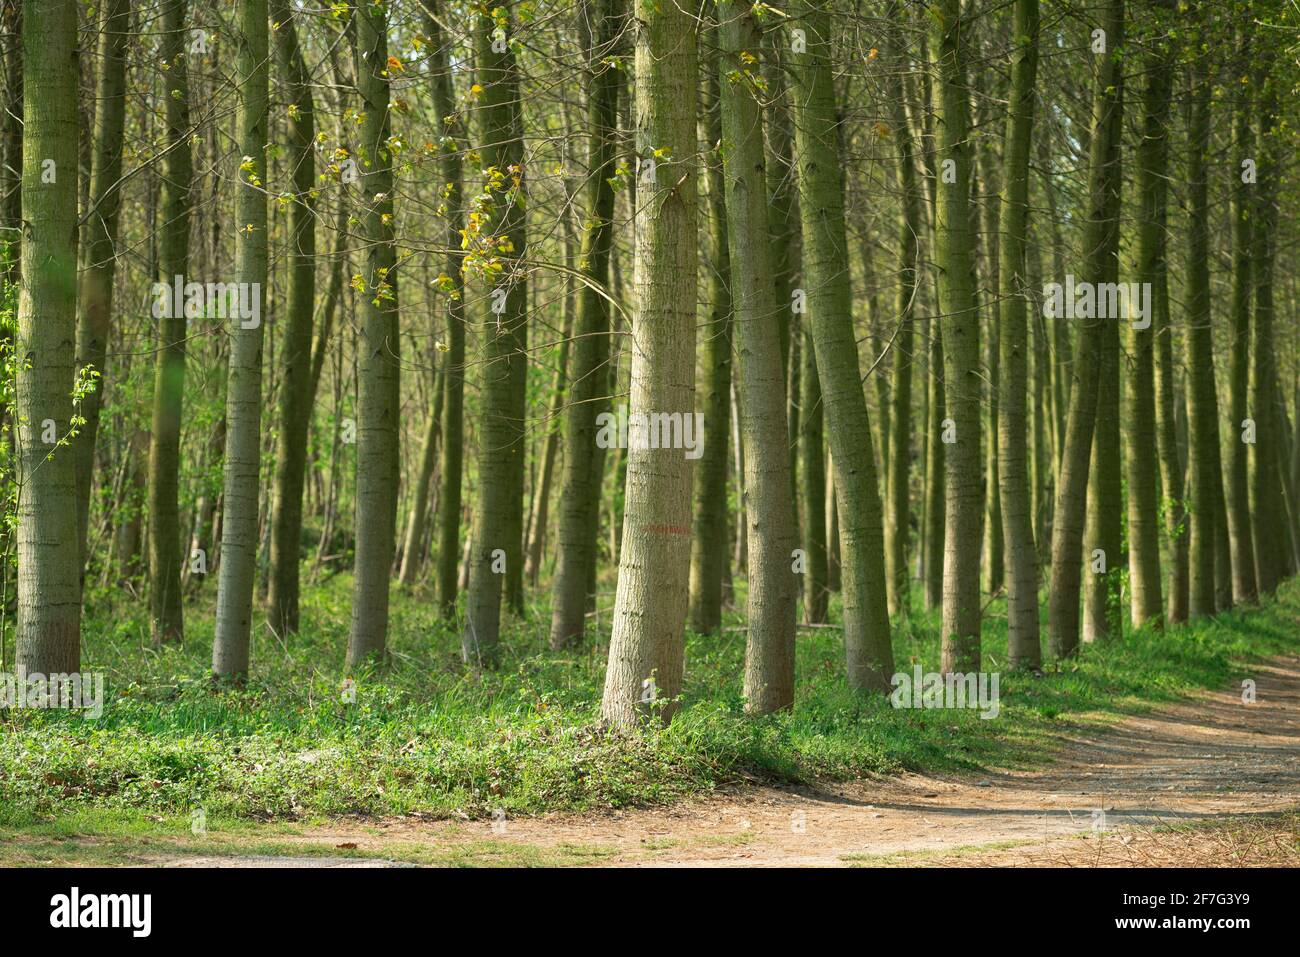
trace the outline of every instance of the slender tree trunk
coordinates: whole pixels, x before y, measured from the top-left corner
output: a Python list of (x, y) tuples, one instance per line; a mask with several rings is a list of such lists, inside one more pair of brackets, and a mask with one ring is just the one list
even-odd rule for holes
[(18, 313), (16, 407), (18, 493), (16, 673), (72, 673), (80, 668), (80, 555), (77, 536), (76, 468), (73, 451), (59, 444), (72, 432), (77, 252), (77, 171), (74, 158), (78, 155), (77, 80), (79, 75), (76, 4), (70, 0), (40, 0), (28, 3), (23, 28), (24, 110), (21, 279)]
[[(704, 427), (704, 447), (695, 469), (691, 549), (689, 627), (698, 634), (714, 633), (721, 628), (723, 572), (727, 561), (727, 477), (731, 435), (732, 349), (732, 302), (728, 234), (730, 226), (724, 190), (722, 122), (716, 48), (717, 26), (709, 23), (702, 43), (701, 68), (705, 93), (701, 105), (700, 136), (708, 148), (707, 163), (701, 182), (707, 221), (706, 253), (702, 264), (706, 277), (706, 316), (698, 332), (700, 338), (699, 377)], [(737, 517), (743, 529), (744, 508)], [(743, 441), (737, 429), (736, 442)]]
[(520, 260), (525, 254), (523, 234), (522, 151), (516, 120), (518, 77), (508, 32), (514, 25), (503, 8), (498, 8), (500, 26), (484, 11), (475, 18), (475, 46), (481, 92), (478, 99), (482, 164), (486, 175), (485, 195), (491, 196), (491, 217), (485, 233), (476, 241), (486, 294), (482, 335), (484, 357), (481, 363), (478, 494), (475, 500), (465, 625), (462, 637), (462, 657), (476, 668), (494, 669), (499, 661), (499, 636), (502, 592), (509, 575), (509, 562), (519, 559), (521, 553), (513, 515), (523, 496), (517, 478), (523, 459), (522, 417), (516, 403), (517, 365), (521, 359), (527, 294)]
[(427, 419), (421, 443), (419, 463), (412, 493), (413, 498), (404, 534), (398, 579), (401, 585), (409, 588), (415, 581), (423, 562), (425, 537), (429, 508), (430, 487), (432, 483), (438, 454), (442, 407), (445, 400), (442, 376), (436, 374), (431, 377), (433, 384), (430, 413)]
[(803, 485), (803, 521), (807, 567), (805, 579), (805, 619), (808, 624), (827, 623), (829, 595), (825, 457), (822, 399), (811, 330), (805, 332), (801, 381), (801, 440), (800, 444)]
[[(160, 335), (155, 368), (148, 488), (150, 600), (152, 638), (155, 645), (183, 639), (179, 503), (178, 499), (181, 415), (183, 406), (187, 325), (184, 304), (172, 302), (167, 314), (159, 320)], [(192, 166), (189, 123), (186, 0), (164, 0), (161, 21), (161, 59), (168, 65), (164, 85), (169, 94), (165, 98), (167, 154), (163, 164), (162, 224), (160, 228), (159, 281), (169, 286), (188, 272)]]
[(622, 0), (587, 0), (583, 21), (587, 41), (584, 80), (590, 134), (586, 199), (590, 221), (583, 233), (579, 265), (587, 279), (580, 287), (564, 438), (564, 465), (557, 536), (559, 547), (552, 585), (551, 647), (558, 649), (583, 636), (590, 581), (594, 579), (604, 456), (596, 443), (596, 416), (603, 397), (610, 391), (610, 304), (604, 293), (610, 282), (610, 259), (615, 194), (609, 179), (616, 157), (617, 104), (621, 75), (606, 60), (623, 29), (624, 11)]
[(1013, 31), (1019, 48), (1013, 53), (1012, 84), (1005, 142), (1000, 249), (1000, 290), (1001, 355), (998, 447), (1001, 508), (1005, 547), (1009, 657), (1012, 668), (1037, 669), (1041, 663), (1038, 600), (1038, 570), (1027, 444), (1029, 429), (1026, 410), (1029, 340), (1026, 314), (1035, 301), (1026, 277), (1029, 165), (1036, 84), (1039, 19), (1038, 0), (1016, 0)]
[(129, 26), (129, 4), (124, 0), (112, 0), (100, 41), (93, 159), (89, 185), (91, 209), (86, 224), (86, 266), (80, 277), (80, 313), (77, 340), (77, 363), (84, 377), (90, 369), (100, 377), (93, 390), (83, 396), (80, 412), (85, 420), (76, 444), (78, 543), (83, 571), (89, 557), (86, 548), (96, 443), (103, 393), (106, 350), (112, 315), (120, 194), (116, 187), (121, 176), (125, 107), (126, 46)]
[[(1140, 322), (1129, 316), (1127, 350), (1131, 358), (1126, 407), (1131, 421), (1125, 424), (1128, 497), (1127, 513), (1129, 549), (1130, 613), (1134, 629), (1149, 622), (1160, 624), (1163, 613), (1161, 590), (1159, 503), (1157, 487), (1157, 430), (1154, 367), (1155, 335), (1155, 302), (1148, 298), (1153, 313)], [(1137, 149), (1140, 214), (1135, 258), (1139, 283), (1148, 284), (1153, 294), (1162, 290), (1165, 265), (1164, 212), (1167, 192), (1168, 142), (1166, 123), (1172, 93), (1171, 65), (1162, 51), (1150, 55), (1143, 98), (1142, 138)], [(1155, 8), (1165, 17), (1173, 4), (1162, 1)]]
[[(886, 537), (886, 574), (890, 615), (898, 615), (907, 611), (910, 580), (907, 558), (910, 536), (909, 492), (912, 451), (912, 388), (914, 353), (913, 308), (917, 292), (918, 240), (923, 229), (920, 206), (922, 196), (917, 180), (914, 148), (906, 111), (903, 76), (907, 65), (902, 50), (900, 29), (895, 72), (888, 91), (894, 137), (898, 147), (898, 184), (901, 196), (901, 213), (899, 225), (900, 272), (896, 311), (900, 326), (892, 346), (892, 370), (893, 398), (889, 439)], [(897, 17), (902, 15), (901, 4), (891, 7)]]
[(447, 11), (445, 3), (424, 0), (424, 25), (430, 44), (430, 65), (434, 119), (441, 146), (438, 162), (443, 200), (439, 208), (443, 218), (448, 251), (438, 282), (447, 302), (447, 349), (443, 361), (443, 397), (439, 478), (436, 582), (439, 606), (445, 618), (454, 615), (458, 590), (464, 446), (464, 373), (465, 363), (464, 278), (458, 253), (462, 220), (462, 153), (464, 149), (464, 116), (456, 107), (450, 63), (453, 42), (437, 19)]
[(853, 326), (847, 241), (844, 217), (843, 176), (837, 140), (838, 115), (831, 70), (831, 21), (825, 0), (801, 0), (794, 7), (793, 27), (803, 31), (803, 42), (792, 51), (793, 95), (807, 304), (833, 461), (839, 512), (843, 591), (844, 635), (848, 683), (854, 689), (886, 691), (894, 668), (885, 585), (883, 519), (873, 451), (871, 429), (864, 395)]
[(966, 33), (970, 25), (957, 0), (940, 0), (929, 7), (932, 16), (931, 51), (936, 70), (937, 161), (941, 170), (937, 186), (936, 259), (939, 270), (939, 303), (943, 326), (945, 405), (956, 438), (945, 452), (945, 540), (941, 669), (947, 673), (979, 670), (981, 618), (979, 578), (983, 497), (981, 480), (979, 323), (975, 292), (970, 191), (974, 159), (969, 134), (969, 93), (966, 82)]
[(1205, 63), (1190, 66), (1187, 160), (1188, 200), (1187, 251), (1187, 336), (1189, 456), (1192, 471), (1191, 501), (1189, 614), (1194, 617), (1216, 613), (1215, 581), (1216, 505), (1215, 484), (1223, 480), (1216, 466), (1219, 438), (1214, 406), (1213, 342), (1211, 321), (1208, 242), (1207, 152), (1210, 138), (1210, 81)]
[(216, 677), (241, 679), (247, 676), (257, 554), (261, 441), (262, 361), (268, 260), (266, 182), (269, 175), (266, 160), (268, 105), (268, 16), (266, 0), (241, 0), (239, 11), (240, 30), (238, 68), (240, 82), (239, 143), (244, 159), (239, 171), (237, 281), (257, 290), (257, 321), (231, 317), (229, 333), (231, 343), (227, 390), (221, 559), (212, 665)]
[(268, 626), (277, 635), (299, 630), (299, 578), (303, 491), (312, 396), (312, 330), (315, 301), (316, 238), (315, 227), (314, 102), (289, 0), (271, 0), (271, 13), (278, 26), (275, 32), (278, 61), (288, 81), (288, 95), (295, 108), (289, 119), (289, 152), (294, 195), (288, 209), (289, 277), (287, 312), (288, 321), (282, 349), (283, 373), (279, 397), (279, 443), (272, 504), (269, 585), (266, 610)]
[(946, 444), (943, 440), (945, 414), (944, 395), (942, 330), (940, 322), (936, 320), (930, 323), (928, 396), (929, 416), (927, 427), (927, 471), (924, 497), (923, 514), (926, 558), (924, 580), (926, 608), (933, 610), (942, 608), (943, 599), (943, 558), (945, 551), (945, 510), (944, 482), (946, 471)]
[[(1095, 317), (1082, 319), (1078, 347), (1073, 358), (1073, 381), (1069, 392), (1068, 411), (1053, 521), (1051, 585), (1049, 591), (1049, 647), (1056, 658), (1072, 657), (1078, 650), (1080, 634), (1079, 600), (1086, 498), (1102, 368), (1105, 351), (1105, 327), (1115, 321)], [(1117, 266), (1119, 201), (1122, 175), (1120, 149), (1122, 126), (1122, 83), (1119, 53), (1123, 48), (1124, 0), (1108, 0), (1101, 21), (1107, 52), (1099, 55), (1090, 141), (1088, 206), (1084, 230), (1084, 277), (1094, 283), (1114, 281)]]
[[(631, 338), (633, 342), (629, 415), (663, 412), (685, 414), (694, 408), (693, 370), (695, 351), (697, 169), (694, 162), (697, 85), (697, 41), (694, 14), (680, 7), (640, 0), (636, 10), (636, 150), (640, 162), (635, 224), (635, 286)], [(602, 706), (603, 720), (617, 727), (631, 727), (652, 707), (664, 721), (672, 716), (681, 689), (688, 590), (691, 461), (678, 449), (628, 448), (624, 516), (617, 594)]]
[(1283, 429), (1276, 407), (1276, 349), (1273, 337), (1274, 296), (1273, 289), (1276, 249), (1278, 179), (1281, 174), (1278, 159), (1278, 80), (1263, 66), (1256, 73), (1256, 85), (1261, 86), (1257, 141), (1261, 148), (1257, 171), (1257, 195), (1254, 219), (1254, 296), (1253, 363), (1250, 387), (1251, 410), (1255, 419), (1255, 439), (1250, 474), (1253, 524), (1253, 542), (1259, 594), (1273, 594), (1286, 572), (1285, 505), (1278, 479)]
[(752, 10), (724, 1), (717, 7), (722, 53), (717, 67), (721, 75), (722, 117), (727, 195), (726, 209), (732, 272), (740, 398), (745, 414), (742, 438), (746, 448), (746, 511), (748, 540), (748, 627), (744, 679), (745, 710), (756, 715), (792, 708), (794, 702), (796, 581), (792, 565), (795, 542), (793, 494), (786, 445), (788, 433), (777, 305), (772, 299), (770, 245), (765, 234), (768, 214), (762, 114), (758, 102), (759, 91), (750, 83), (731, 81), (733, 71), (745, 69), (743, 54), (761, 48), (760, 32)]

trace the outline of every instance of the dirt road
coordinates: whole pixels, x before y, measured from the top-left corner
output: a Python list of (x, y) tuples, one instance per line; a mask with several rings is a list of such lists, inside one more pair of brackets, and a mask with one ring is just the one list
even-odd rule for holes
[[(1278, 659), (1257, 670), (1255, 703), (1245, 704), (1240, 686), (1206, 694), (1100, 730), (1063, 730), (1054, 762), (1040, 770), (993, 772), (967, 777), (909, 775), (808, 788), (751, 787), (662, 808), (489, 822), (421, 822), (408, 819), (304, 831), (298, 838), (318, 849), (327, 844), (389, 859), (361, 861), (351, 856), (296, 857), (277, 862), (317, 866), (372, 866), (402, 862), (467, 863), (519, 861), (649, 867), (682, 866), (777, 866), (1059, 864), (1300, 865), (1296, 807), (1300, 807), (1300, 660)], [(168, 860), (170, 864), (254, 866), (275, 862), (272, 858), (204, 856)]]

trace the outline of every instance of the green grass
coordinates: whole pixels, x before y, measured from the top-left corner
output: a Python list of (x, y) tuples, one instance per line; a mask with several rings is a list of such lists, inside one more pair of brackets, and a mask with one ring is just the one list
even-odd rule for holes
[[(1252, 657), (1300, 650), (1300, 588), (1292, 581), (1264, 607), (1164, 633), (1143, 630), (1102, 646), (1088, 646), (1076, 661), (1049, 665), (1044, 676), (1002, 673), (1000, 717), (983, 721), (976, 710), (893, 710), (886, 701), (845, 689), (839, 633), (828, 629), (799, 632), (797, 703), (792, 713), (755, 720), (742, 715), (743, 631), (688, 637), (684, 709), (670, 727), (618, 735), (601, 732), (597, 721), (606, 649), (603, 641), (563, 654), (545, 649), (546, 608), (508, 625), (502, 671), (477, 677), (460, 666), (457, 634), (440, 623), (428, 598), (394, 593), (390, 665), (357, 677), (356, 703), (343, 702), (341, 692), (351, 581), (342, 574), (305, 592), (303, 633), (283, 643), (260, 628), (254, 642), (252, 681), (243, 689), (212, 687), (207, 680), (212, 624), (210, 593), (192, 603), (185, 647), (150, 650), (140, 608), (120, 605), (85, 622), (83, 669), (107, 672), (108, 701), (102, 719), (88, 721), (75, 712), (0, 711), (0, 828), (27, 828), (56, 819), (125, 814), (124, 821), (188, 815), (200, 807), (213, 820), (294, 821), (341, 815), (485, 816), (498, 807), (510, 814), (652, 804), (754, 778), (797, 782), (911, 770), (944, 771), (1034, 763), (1048, 758), (1052, 734), (1065, 724), (1107, 720), (1201, 688), (1223, 686)], [(939, 631), (933, 618), (916, 611), (896, 628), (895, 647), (899, 669), (938, 668)], [(989, 608), (983, 640), (986, 672), (1005, 668), (1005, 622), (997, 602)]]

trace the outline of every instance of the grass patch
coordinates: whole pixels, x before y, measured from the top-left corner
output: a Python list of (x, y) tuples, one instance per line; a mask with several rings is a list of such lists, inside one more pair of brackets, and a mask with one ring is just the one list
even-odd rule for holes
[[(302, 633), (283, 643), (259, 629), (253, 646), (254, 677), (246, 688), (213, 688), (207, 679), (212, 628), (211, 594), (191, 603), (185, 646), (152, 650), (139, 608), (89, 603), (109, 610), (85, 621), (83, 669), (106, 672), (108, 701), (102, 718), (88, 721), (75, 712), (0, 711), (0, 828), (38, 836), (46, 826), (68, 834), (139, 827), (161, 818), (185, 832), (196, 808), (231, 830), (242, 821), (300, 822), (342, 815), (486, 816), (498, 807), (511, 815), (660, 803), (754, 777), (793, 782), (900, 771), (950, 771), (1042, 761), (1062, 724), (1101, 721), (1231, 680), (1249, 658), (1300, 649), (1300, 589), (1294, 581), (1261, 607), (1163, 633), (1145, 629), (1104, 645), (1086, 647), (1076, 661), (1049, 663), (1044, 676), (1002, 673), (1000, 717), (983, 721), (975, 710), (894, 710), (885, 699), (853, 693), (844, 686), (840, 636), (833, 629), (799, 633), (797, 707), (788, 714), (749, 720), (742, 712), (743, 631), (688, 637), (684, 709), (671, 726), (626, 734), (605, 734), (597, 723), (607, 645), (599, 638), (581, 649), (557, 654), (546, 649), (544, 606), (507, 625), (503, 669), (481, 677), (460, 665), (458, 631), (441, 623), (428, 596), (393, 593), (390, 663), (357, 676), (356, 701), (347, 703), (340, 692), (350, 604), (350, 578), (340, 575), (305, 591)], [(895, 626), (897, 668), (939, 670), (939, 629), (934, 617), (916, 608)], [(990, 607), (983, 639), (985, 671), (1001, 671), (1006, 661), (1005, 619), (997, 602)]]

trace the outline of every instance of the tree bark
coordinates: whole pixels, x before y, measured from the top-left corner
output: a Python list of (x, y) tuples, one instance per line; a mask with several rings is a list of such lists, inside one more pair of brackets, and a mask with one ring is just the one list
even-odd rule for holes
[[(632, 356), (629, 414), (688, 413), (694, 409), (697, 192), (696, 146), (697, 40), (693, 13), (676, 5), (638, 0), (636, 8), (635, 98), (638, 193), (635, 221), (634, 307), (631, 332)], [(684, 665), (683, 629), (688, 601), (691, 462), (681, 449), (628, 448), (626, 455), (626, 488), (619, 574), (602, 707), (603, 721), (617, 727), (632, 727), (647, 710), (668, 721), (677, 707)]]
[(279, 398), (279, 445), (274, 477), (268, 594), (266, 608), (268, 626), (277, 636), (299, 630), (300, 549), (303, 515), (303, 492), (312, 401), (312, 332), (315, 303), (316, 238), (315, 225), (314, 103), (310, 80), (299, 43), (295, 17), (288, 0), (271, 0), (271, 13), (278, 26), (275, 32), (277, 58), (287, 80), (289, 98), (295, 109), (289, 119), (289, 160), (292, 171), (293, 197), (288, 209), (289, 285), (286, 311), (288, 320), (282, 347), (283, 376)]
[(719, 58), (728, 227), (741, 405), (745, 413), (742, 439), (746, 447), (745, 509), (747, 521), (748, 627), (743, 688), (747, 713), (766, 714), (794, 707), (796, 580), (792, 565), (795, 542), (793, 497), (787, 448), (788, 433), (777, 305), (772, 298), (770, 246), (766, 233), (768, 211), (762, 114), (758, 102), (758, 91), (744, 56), (761, 49), (760, 32), (752, 10), (724, 0), (717, 5), (722, 54)]
[[(18, 496), (16, 673), (72, 673), (80, 668), (80, 552), (78, 547), (75, 458), (67, 440), (72, 428), (76, 324), (78, 107), (77, 5), (71, 0), (39, 0), (26, 6), (23, 31), (24, 108), (21, 281), (18, 307), (16, 405)], [(55, 443), (45, 441), (52, 427)]]
[(872, 444), (872, 433), (863, 390), (853, 326), (841, 159), (837, 141), (838, 116), (831, 70), (831, 21), (826, 0), (801, 0), (793, 8), (792, 28), (803, 31), (803, 43), (792, 51), (793, 96), (807, 305), (834, 468), (838, 506), (846, 666), (849, 685), (855, 689), (885, 691), (890, 687), (893, 659), (885, 585), (883, 515)]
[(258, 544), (259, 472), (261, 449), (262, 366), (268, 257), (266, 182), (269, 177), (266, 158), (268, 111), (268, 14), (266, 0), (240, 0), (238, 72), (241, 95), (238, 121), (240, 150), (244, 158), (240, 167), (237, 206), (237, 282), (258, 288), (259, 322), (229, 318), (230, 351), (227, 390), (221, 554), (212, 665), (215, 677), (242, 680), (249, 670), (251, 624)]

